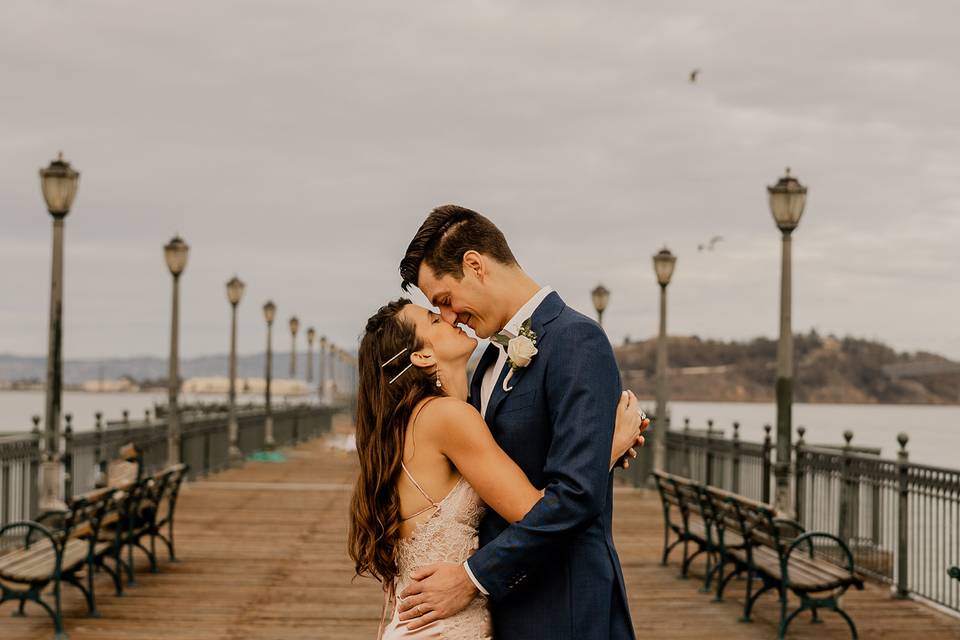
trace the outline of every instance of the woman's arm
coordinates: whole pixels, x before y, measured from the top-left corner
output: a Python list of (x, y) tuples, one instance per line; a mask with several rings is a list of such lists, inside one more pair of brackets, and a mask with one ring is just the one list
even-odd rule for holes
[[(543, 491), (533, 486), (520, 468), (497, 444), (479, 413), (471, 405), (452, 398), (445, 398), (430, 403), (421, 414), (422, 427), (432, 432), (441, 451), (452, 463), (485, 503), (507, 521), (512, 523), (521, 520), (543, 495)], [(611, 467), (635, 441), (640, 432), (640, 422), (636, 398), (631, 394), (623, 393), (617, 408), (617, 430), (611, 453)]]

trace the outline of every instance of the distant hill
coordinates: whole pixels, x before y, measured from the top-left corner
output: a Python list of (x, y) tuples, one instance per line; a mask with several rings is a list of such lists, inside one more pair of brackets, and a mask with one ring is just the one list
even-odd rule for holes
[[(64, 383), (70, 385), (92, 380), (129, 378), (139, 382), (166, 379), (168, 364), (167, 358), (147, 356), (140, 357), (70, 360), (64, 361)], [(46, 374), (46, 357), (29, 357), (0, 354), (0, 382), (44, 381)], [(180, 368), (182, 378), (214, 376), (226, 376), (228, 371), (228, 356), (224, 354), (182, 358)], [(265, 354), (237, 355), (238, 377), (260, 377), (264, 376)], [(276, 378), (288, 377), (290, 362), (290, 353), (274, 353), (273, 372)], [(306, 367), (306, 354), (297, 353), (297, 376), (305, 379)], [(319, 357), (314, 351), (314, 377), (316, 380)]]
[[(900, 353), (880, 342), (849, 337), (821, 336), (815, 332), (795, 336), (795, 399), (800, 402), (825, 403), (956, 404), (960, 403), (960, 364), (938, 355), (924, 352)], [(668, 345), (671, 372), (670, 395), (675, 400), (723, 401), (773, 401), (776, 370), (777, 340), (759, 338), (746, 342), (726, 342), (694, 337), (670, 337)], [(627, 385), (643, 397), (654, 396), (656, 350), (656, 339), (639, 342), (629, 342), (614, 348)]]

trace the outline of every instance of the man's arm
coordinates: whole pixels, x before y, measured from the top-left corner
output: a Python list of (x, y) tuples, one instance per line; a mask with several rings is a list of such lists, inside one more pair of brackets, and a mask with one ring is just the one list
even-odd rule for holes
[(522, 520), (509, 526), (495, 539), (477, 551), (468, 562), (471, 571), (493, 600), (502, 599), (566, 545), (571, 537), (595, 519), (604, 510), (609, 478), (609, 463), (620, 384), (619, 372), (608, 339), (601, 329), (592, 323), (583, 322), (569, 326), (550, 338), (563, 353), (551, 359), (547, 366), (546, 398), (553, 431), (544, 471), (547, 482), (543, 497)]

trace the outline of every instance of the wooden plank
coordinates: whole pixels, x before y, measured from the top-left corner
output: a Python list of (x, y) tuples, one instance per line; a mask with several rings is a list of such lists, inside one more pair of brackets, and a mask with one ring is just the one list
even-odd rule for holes
[[(102, 618), (87, 618), (79, 591), (64, 586), (66, 626), (72, 640), (131, 640), (160, 638), (178, 640), (301, 640), (312, 639), (349, 640), (374, 638), (382, 606), (380, 586), (370, 579), (353, 579), (353, 568), (346, 554), (347, 510), (356, 469), (355, 454), (334, 450), (321, 440), (290, 449), (284, 463), (256, 462), (183, 486), (176, 516), (177, 563), (169, 563), (164, 546), (159, 544), (160, 573), (149, 574), (144, 557), (137, 551), (137, 585), (129, 588), (124, 598), (115, 597), (107, 575), (97, 575), (98, 603)], [(699, 594), (696, 576), (704, 564), (695, 562), (691, 580), (678, 580), (680, 549), (674, 550), (669, 566), (659, 565), (663, 536), (661, 507), (656, 492), (619, 488), (616, 493), (615, 535), (624, 570), (638, 639), (767, 639), (775, 637), (778, 608), (774, 595), (764, 596), (756, 607), (754, 624), (737, 623), (743, 604), (743, 583), (731, 583), (725, 603), (712, 603), (712, 594)], [(960, 639), (960, 620), (912, 602), (892, 599), (886, 587), (870, 584), (864, 592), (850, 592), (843, 603), (858, 624), (861, 638), (882, 639), (922, 637), (926, 640)], [(16, 606), (6, 602), (0, 613), (0, 637), (6, 639), (46, 640), (52, 637), (52, 624), (38, 607), (28, 605), (26, 618), (7, 617)], [(807, 616), (792, 625), (789, 638), (825, 640), (849, 638), (844, 623), (833, 614), (824, 613), (825, 624), (811, 625)]]

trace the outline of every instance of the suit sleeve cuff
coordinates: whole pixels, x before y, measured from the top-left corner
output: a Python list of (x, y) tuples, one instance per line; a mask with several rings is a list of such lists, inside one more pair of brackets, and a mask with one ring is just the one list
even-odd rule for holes
[(484, 588), (474, 575), (469, 565), (469, 561), (464, 561), (463, 566), (467, 575), (471, 581), (477, 588), (481, 594), (485, 596), (489, 596), (489, 592)]

